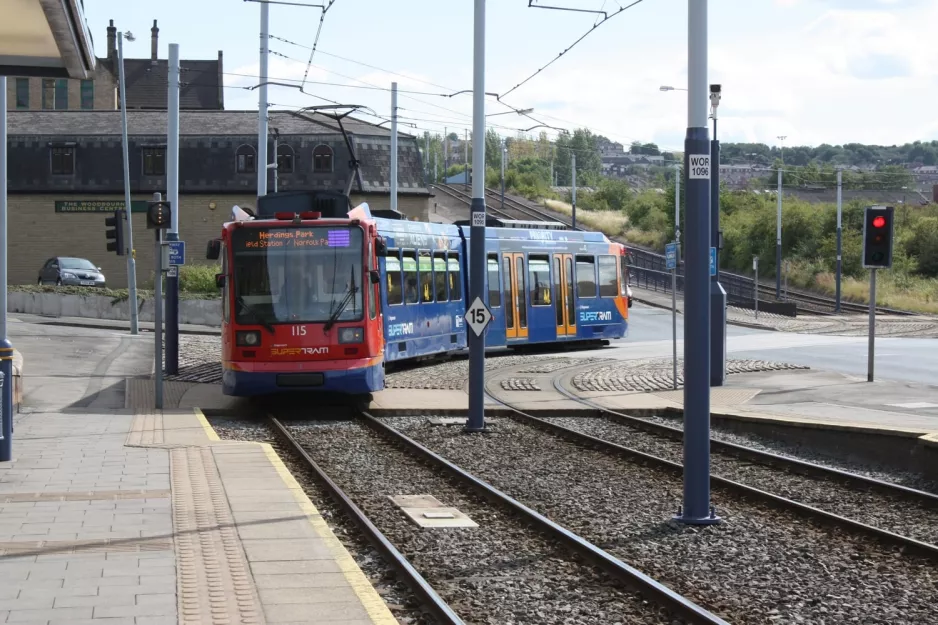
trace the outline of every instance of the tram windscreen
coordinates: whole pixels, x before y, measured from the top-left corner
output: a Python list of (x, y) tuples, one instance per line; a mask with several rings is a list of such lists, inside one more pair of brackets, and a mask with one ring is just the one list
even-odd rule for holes
[(328, 227), (280, 228), (242, 227), (234, 230), (231, 239), (236, 319), (238, 323), (272, 324), (277, 323), (324, 323), (337, 314), (336, 322), (361, 320), (363, 315), (362, 297), (364, 276), (362, 271), (363, 249), (363, 231), (356, 227)]

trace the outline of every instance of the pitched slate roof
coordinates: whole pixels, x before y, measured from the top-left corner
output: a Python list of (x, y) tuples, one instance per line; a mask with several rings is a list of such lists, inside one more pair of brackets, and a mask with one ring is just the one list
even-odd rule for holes
[[(167, 109), (168, 60), (132, 59), (125, 59), (125, 73), (128, 109)], [(221, 85), (217, 60), (180, 60), (180, 109), (223, 109), (223, 103), (220, 99)]]
[[(113, 136), (121, 134), (121, 114), (120, 110), (24, 111), (10, 110), (8, 114), (8, 135)], [(180, 135), (199, 136), (251, 136), (257, 134), (258, 111), (185, 110), (180, 112)], [(300, 116), (284, 111), (270, 111), (270, 129), (277, 128), (281, 135), (314, 135), (341, 134), (335, 121), (322, 114), (306, 113)], [(165, 135), (167, 131), (167, 110), (127, 110), (128, 134), (133, 135)], [(389, 143), (390, 129), (349, 117), (342, 121), (346, 131), (357, 136), (382, 137)], [(399, 138), (413, 141), (413, 137), (399, 133)]]

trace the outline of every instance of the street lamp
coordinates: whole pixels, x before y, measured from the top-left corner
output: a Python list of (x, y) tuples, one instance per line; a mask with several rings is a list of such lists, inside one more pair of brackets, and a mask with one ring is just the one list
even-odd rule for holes
[(505, 164), (507, 153), (507, 145), (503, 145), (502, 149), (501, 170), (501, 208), (504, 209), (505, 191)]

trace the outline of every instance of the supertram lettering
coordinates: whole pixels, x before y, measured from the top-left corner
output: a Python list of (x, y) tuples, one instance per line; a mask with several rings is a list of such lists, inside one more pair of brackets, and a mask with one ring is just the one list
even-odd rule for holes
[(579, 315), (581, 322), (606, 321), (612, 321), (612, 311), (581, 311)]
[(329, 353), (329, 347), (286, 347), (282, 348), (271, 348), (271, 356), (288, 356), (311, 355), (323, 355)]

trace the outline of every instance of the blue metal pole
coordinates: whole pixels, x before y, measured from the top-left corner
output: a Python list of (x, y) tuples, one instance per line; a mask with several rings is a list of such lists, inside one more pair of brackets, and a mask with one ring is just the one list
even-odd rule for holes
[(684, 482), (683, 505), (677, 516), (678, 521), (690, 524), (709, 524), (719, 522), (710, 507), (709, 423), (710, 415), (710, 366), (709, 305), (710, 181), (711, 172), (709, 131), (707, 125), (707, 0), (688, 0), (688, 124), (685, 147), (686, 200), (684, 354)]
[(717, 139), (717, 125), (716, 110), (714, 109), (713, 123), (714, 133), (710, 151), (711, 157), (710, 215), (711, 245), (716, 251), (716, 274), (711, 276), (710, 291), (710, 386), (723, 386), (725, 379), (726, 339), (726, 308), (727, 302), (726, 293), (719, 281), (720, 233), (720, 145)]
[(0, 420), (2, 424), (0, 431), (0, 462), (12, 461), (13, 406), (13, 346), (7, 335), (7, 288), (8, 270), (7, 215), (8, 210), (7, 185), (8, 162), (7, 141), (8, 134), (7, 121), (7, 77), (0, 75), (0, 262), (0, 316), (0, 370), (3, 374), (2, 394), (0, 398)]
[[(474, 63), (473, 86), (473, 171), (478, 172), (472, 179), (471, 222), (469, 264), (470, 289), (467, 306), (478, 298), (484, 302), (485, 253), (485, 217), (486, 213), (485, 196), (485, 128), (484, 105), (485, 51), (485, 0), (474, 0)], [(467, 431), (476, 432), (485, 430), (484, 410), (485, 332), (478, 336), (467, 325), (466, 329), (470, 354), (469, 369), (469, 415), (466, 426)]]
[[(178, 241), (180, 207), (179, 202), (179, 129), (180, 87), (179, 44), (169, 44), (168, 79), (168, 120), (167, 143), (167, 193), (171, 208), (171, 227), (167, 235), (167, 241)], [(179, 267), (175, 267), (177, 274), (168, 276), (166, 282), (166, 352), (165, 370), (168, 375), (178, 374), (179, 314), (179, 280), (178, 275)]]

